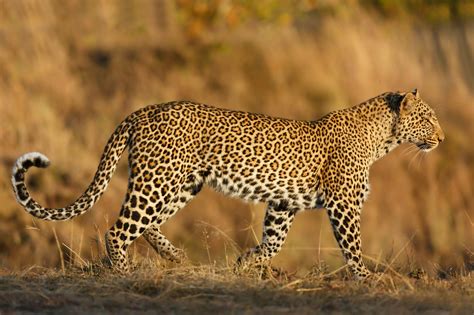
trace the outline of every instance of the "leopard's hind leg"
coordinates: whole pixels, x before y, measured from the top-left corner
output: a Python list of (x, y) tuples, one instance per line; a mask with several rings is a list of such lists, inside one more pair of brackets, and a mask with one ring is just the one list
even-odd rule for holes
[[(160, 231), (160, 226), (164, 223), (179, 210), (185, 206), (195, 195), (190, 192), (185, 191), (176, 195), (176, 189), (172, 188), (168, 191), (164, 189), (160, 190), (161, 196), (150, 185), (144, 184), (142, 191), (128, 191), (126, 199), (122, 207), (119, 218), (115, 224), (106, 235), (106, 243), (108, 254), (114, 268), (122, 272), (127, 272), (129, 268), (126, 255), (126, 251), (129, 245), (137, 238), (143, 234), (148, 243), (163, 257), (176, 262), (181, 262), (185, 257), (183, 251), (174, 247)], [(129, 185), (129, 187), (135, 187), (138, 185)]]
[(145, 231), (143, 235), (147, 241), (160, 256), (164, 258), (173, 262), (180, 263), (184, 262), (187, 258), (185, 252), (181, 249), (176, 247), (162, 234), (160, 229), (160, 225), (154, 224)]
[(106, 233), (105, 240), (108, 255), (114, 269), (126, 273), (129, 269), (126, 252), (129, 245), (157, 221), (164, 208), (164, 204), (170, 201), (173, 191), (171, 188), (171, 182), (162, 183), (161, 185), (156, 185), (158, 176), (152, 173), (150, 169), (146, 167), (147, 163), (142, 163), (142, 167), (134, 165), (131, 159), (130, 164), (131, 170), (129, 180), (128, 190), (118, 219), (112, 228)]
[(143, 233), (154, 219), (147, 209), (157, 207), (156, 203), (152, 204), (137, 191), (128, 191), (126, 199), (122, 207), (119, 218), (111, 229), (105, 234), (105, 240), (107, 252), (113, 268), (120, 272), (125, 273), (129, 271), (129, 267), (126, 254), (128, 246)]
[(187, 259), (185, 252), (181, 249), (175, 247), (162, 233), (160, 227), (179, 210), (186, 206), (202, 188), (203, 178), (197, 174), (193, 175), (187, 176), (182, 187), (176, 195), (161, 209), (156, 209), (157, 213), (157, 217), (153, 224), (147, 228), (143, 235), (147, 241), (161, 257), (177, 263), (181, 263)]

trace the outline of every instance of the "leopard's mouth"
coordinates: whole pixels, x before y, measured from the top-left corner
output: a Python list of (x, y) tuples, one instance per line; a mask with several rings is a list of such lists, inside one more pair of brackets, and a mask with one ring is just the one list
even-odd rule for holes
[(437, 142), (427, 140), (427, 141), (422, 142), (415, 145), (422, 151), (427, 152), (428, 152), (436, 148), (438, 144)]

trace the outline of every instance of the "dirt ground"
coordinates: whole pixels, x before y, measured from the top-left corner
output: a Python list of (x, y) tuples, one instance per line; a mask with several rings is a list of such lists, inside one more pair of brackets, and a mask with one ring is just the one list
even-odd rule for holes
[(345, 273), (322, 274), (315, 271), (301, 276), (266, 273), (266, 277), (256, 271), (237, 274), (231, 269), (212, 266), (189, 266), (169, 268), (149, 264), (139, 267), (128, 276), (118, 276), (103, 268), (84, 270), (59, 270), (32, 268), (20, 273), (2, 271), (0, 277), (0, 314), (21, 313), (75, 314), (82, 313), (119, 314), (154, 313), (199, 314), (219, 313), (256, 314), (312, 314), (316, 313), (401, 314), (413, 313), (432, 314), (474, 314), (474, 280), (472, 274), (452, 276), (442, 280), (423, 275), (417, 279), (393, 273), (364, 282), (350, 280)]

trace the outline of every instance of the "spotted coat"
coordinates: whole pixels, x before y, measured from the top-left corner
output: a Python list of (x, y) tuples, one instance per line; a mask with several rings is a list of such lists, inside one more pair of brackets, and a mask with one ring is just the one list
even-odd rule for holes
[(259, 114), (221, 109), (198, 103), (183, 101), (147, 106), (131, 114), (116, 129), (107, 143), (97, 171), (90, 186), (75, 202), (65, 208), (44, 208), (31, 197), (25, 185), (25, 173), (30, 166), (47, 167), (50, 161), (43, 155), (36, 152), (25, 154), (17, 160), (13, 168), (12, 183), (18, 202), (33, 216), (47, 220), (67, 220), (82, 214), (92, 207), (105, 190), (124, 150), (129, 149), (129, 181), (127, 193), (117, 221), (106, 235), (106, 244), (109, 257), (114, 267), (121, 271), (129, 270), (125, 252), (131, 243), (142, 234), (153, 248), (164, 257), (179, 263), (185, 256), (182, 250), (174, 247), (160, 231), (161, 225), (189, 202), (205, 184), (227, 195), (253, 202), (267, 203), (262, 243), (239, 258), (239, 262), (263, 263), (277, 254), (282, 246), (296, 214), (305, 209), (326, 208), (336, 238), (349, 267), (358, 278), (365, 278), (370, 274), (361, 259), (360, 210), (369, 193), (369, 167), (377, 160), (402, 143), (413, 143), (426, 152), (433, 149), (445, 138), (432, 109), (421, 99), (416, 91), (405, 93), (385, 93), (353, 107), (333, 112), (316, 121), (302, 121), (271, 117)]

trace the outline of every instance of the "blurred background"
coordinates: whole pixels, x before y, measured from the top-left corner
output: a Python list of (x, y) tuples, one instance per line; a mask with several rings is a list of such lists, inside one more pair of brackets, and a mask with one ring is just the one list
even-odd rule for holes
[[(28, 151), (41, 151), (51, 159), (52, 165), (48, 170), (31, 170), (27, 176), (28, 187), (39, 202), (47, 207), (61, 207), (75, 200), (86, 188), (94, 174), (104, 146), (115, 127), (126, 115), (147, 104), (186, 99), (223, 107), (297, 119), (316, 119), (328, 112), (359, 103), (386, 91), (419, 89), (421, 96), (436, 110), (447, 140), (430, 154), (419, 154), (403, 146), (375, 164), (371, 174), (372, 192), (364, 208), (362, 221), (363, 251), (369, 257), (399, 266), (421, 267), (433, 272), (450, 269), (468, 271), (474, 269), (474, 103), (474, 1), (461, 0), (285, 1), (271, 0), (147, 1), (78, 0), (62, 1), (0, 1), (0, 268), (19, 269), (32, 265), (60, 266), (62, 258), (67, 264), (77, 264), (103, 256), (103, 235), (117, 218), (127, 185), (126, 153), (103, 198), (90, 212), (70, 222), (43, 222), (28, 215), (15, 201), (10, 184), (11, 167), (18, 156)], [(260, 239), (264, 205), (249, 205), (206, 190), (162, 228), (175, 245), (185, 248), (194, 263), (232, 264), (240, 251), (255, 245)], [(286, 269), (303, 271), (323, 262), (332, 270), (343, 264), (325, 212), (303, 212), (296, 219), (283, 250), (273, 262)], [(141, 239), (130, 251), (142, 255), (154, 255)]]

